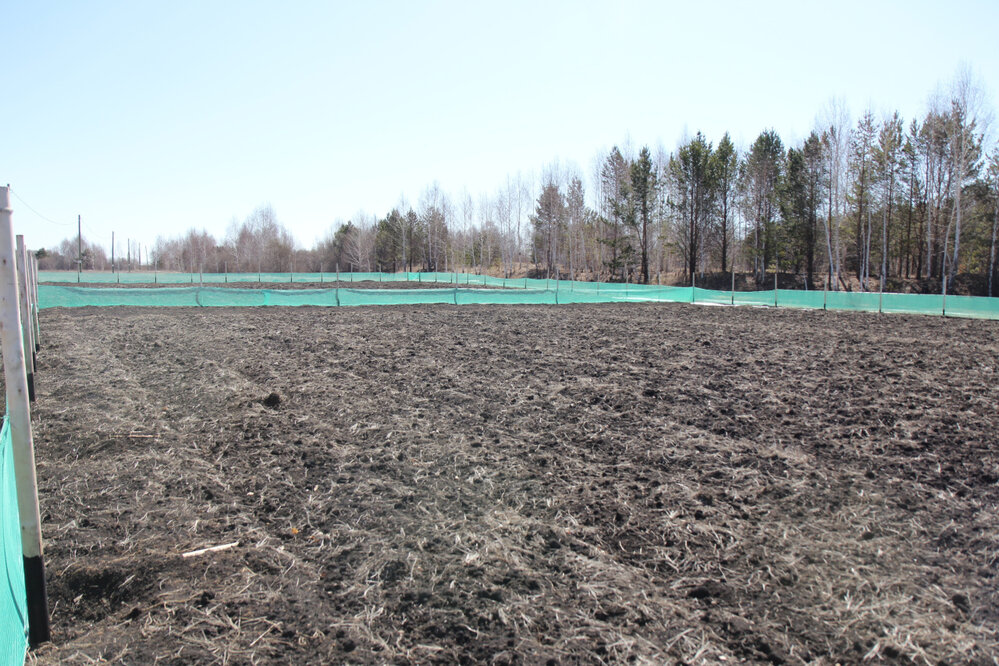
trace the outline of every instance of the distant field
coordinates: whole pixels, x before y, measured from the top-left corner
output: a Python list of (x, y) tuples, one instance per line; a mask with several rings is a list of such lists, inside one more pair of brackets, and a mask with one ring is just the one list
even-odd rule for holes
[[(32, 657), (37, 663), (336, 663), (774, 662), (987, 662), (999, 652), (999, 415), (999, 324), (987, 321), (752, 308), (700, 308), (678, 303), (580, 306), (407, 306), (367, 308), (88, 308), (43, 310), (34, 419), (55, 642)], [(185, 551), (237, 542), (234, 548), (183, 558)]]

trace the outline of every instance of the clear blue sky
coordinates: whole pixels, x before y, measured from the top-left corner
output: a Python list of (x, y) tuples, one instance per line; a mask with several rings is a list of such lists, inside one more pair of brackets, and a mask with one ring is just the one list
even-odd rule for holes
[(701, 130), (715, 142), (727, 129), (741, 146), (771, 126), (788, 142), (803, 139), (830, 98), (843, 98), (855, 116), (868, 105), (880, 114), (897, 108), (907, 120), (924, 112), (929, 95), (952, 80), (960, 64), (971, 66), (994, 105), (999, 84), (999, 3), (994, 0), (818, 2), (446, 2), (19, 2), (0, 0), (0, 91), (0, 183), (11, 183), (16, 226), (31, 247), (51, 246), (76, 232), (76, 215), (83, 214), (85, 236), (110, 248), (111, 231), (151, 245), (158, 235), (177, 236), (193, 226), (222, 237), (229, 222), (268, 202), (302, 246), (311, 246), (338, 218), (348, 219), (360, 210), (382, 216), (404, 196), (415, 205), (424, 188), (436, 180), (446, 192), (492, 193), (513, 173), (540, 172), (556, 158), (589, 174), (596, 154), (624, 141), (673, 149), (681, 136)]

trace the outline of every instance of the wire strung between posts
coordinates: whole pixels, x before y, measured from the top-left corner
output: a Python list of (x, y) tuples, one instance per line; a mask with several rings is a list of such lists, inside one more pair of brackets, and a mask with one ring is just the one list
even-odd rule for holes
[(19, 195), (13, 188), (8, 188), (8, 191), (12, 194), (27, 208), (37, 216), (50, 223), (59, 226), (72, 226), (73, 222), (65, 222), (67, 223), (58, 222), (40, 213), (21, 197)]

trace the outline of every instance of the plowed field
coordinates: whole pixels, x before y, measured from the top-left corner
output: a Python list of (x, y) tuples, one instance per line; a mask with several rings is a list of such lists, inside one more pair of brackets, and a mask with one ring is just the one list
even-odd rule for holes
[[(54, 641), (31, 656), (39, 663), (330, 663), (814, 662), (992, 663), (999, 652), (999, 324), (969, 320), (661, 304), (639, 305), (205, 309), (84, 309), (44, 311), (33, 413)], [(183, 556), (211, 545), (227, 548)]]

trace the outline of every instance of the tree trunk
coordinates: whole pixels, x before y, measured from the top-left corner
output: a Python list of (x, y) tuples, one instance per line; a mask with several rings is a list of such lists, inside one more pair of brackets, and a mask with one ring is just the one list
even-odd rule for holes
[[(995, 259), (996, 251), (997, 229), (999, 226), (999, 187), (997, 187), (997, 198), (992, 228), (990, 251), (988, 282), (988, 296), (993, 297), (993, 281), (995, 273)], [(999, 180), (996, 185), (999, 186)]]
[(726, 263), (727, 259), (728, 243), (728, 226), (727, 224), (728, 200), (727, 192), (722, 203), (722, 219), (721, 230), (722, 236), (721, 259), (721, 269), (722, 273), (728, 272)]
[(953, 284), (958, 268), (962, 216), (961, 195), (962, 185), (960, 176), (957, 181), (955, 199), (956, 220), (954, 230), (954, 247), (953, 256), (950, 268), (950, 280)]
[(644, 284), (649, 284), (648, 245), (648, 215), (647, 204), (643, 201), (642, 240), (641, 238), (642, 248), (641, 268), (642, 274), (642, 279)]
[(885, 284), (887, 276), (887, 262), (888, 218), (887, 210), (883, 214), (883, 236), (882, 241), (883, 245), (882, 252), (882, 263), (880, 281), (880, 291), (885, 291)]

